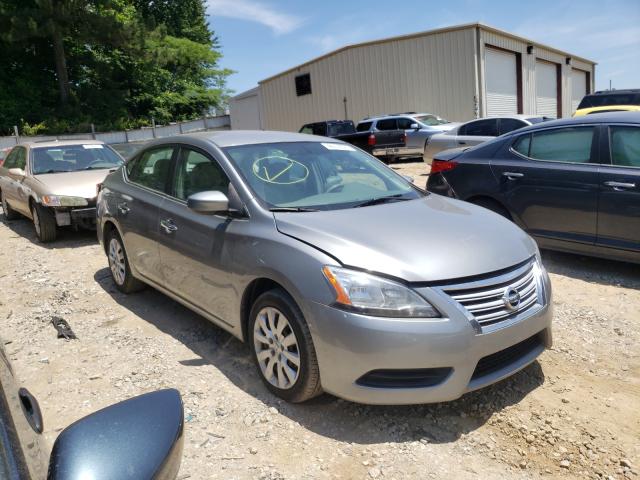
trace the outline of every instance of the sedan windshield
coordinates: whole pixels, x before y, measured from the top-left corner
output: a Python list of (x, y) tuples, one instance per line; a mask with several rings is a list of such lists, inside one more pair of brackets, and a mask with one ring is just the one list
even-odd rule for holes
[(225, 148), (225, 152), (258, 198), (270, 209), (284, 211), (305, 211), (341, 209), (421, 198), (425, 194), (414, 187), (403, 178), (374, 158), (349, 145), (341, 143), (295, 142), (250, 145)]
[(107, 146), (100, 144), (85, 144), (83, 145), (59, 146), (34, 148), (32, 151), (32, 173), (35, 175), (42, 174), (71, 172), (84, 170), (111, 169), (119, 167), (123, 162), (122, 158)]
[(433, 115), (422, 115), (414, 117), (417, 121), (424, 125), (429, 126), (435, 126), (450, 123), (449, 121), (440, 117)]

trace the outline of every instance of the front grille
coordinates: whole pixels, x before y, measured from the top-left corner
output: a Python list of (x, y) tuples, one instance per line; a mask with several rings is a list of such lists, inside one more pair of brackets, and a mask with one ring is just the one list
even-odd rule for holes
[(403, 369), (374, 370), (359, 378), (356, 382), (358, 385), (370, 387), (383, 388), (417, 388), (433, 386), (440, 384), (450, 375), (452, 368), (445, 367), (439, 368), (411, 369)]
[(484, 357), (479, 361), (473, 374), (471, 380), (488, 375), (516, 362), (538, 348), (542, 345), (542, 334), (539, 333), (517, 344), (495, 353)]
[[(459, 286), (447, 286), (445, 292), (466, 309), (482, 327), (491, 325), (509, 319), (526, 311), (538, 304), (539, 300), (539, 276), (536, 262), (531, 262), (509, 273)], [(509, 293), (513, 294), (514, 292), (518, 293), (512, 297), (519, 297), (517, 304), (513, 302), (509, 303), (507, 298)]]

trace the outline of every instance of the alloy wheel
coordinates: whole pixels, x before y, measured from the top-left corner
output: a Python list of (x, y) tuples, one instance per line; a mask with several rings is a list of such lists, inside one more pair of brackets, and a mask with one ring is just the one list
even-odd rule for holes
[(287, 317), (278, 309), (271, 307), (265, 307), (259, 311), (255, 322), (253, 335), (255, 352), (262, 374), (269, 383), (280, 389), (288, 389), (294, 386), (300, 374), (300, 350), (298, 346), (298, 341)]
[(109, 252), (108, 254), (109, 264), (114, 281), (119, 285), (124, 285), (126, 274), (126, 265), (123, 247), (117, 238), (111, 238), (109, 245)]

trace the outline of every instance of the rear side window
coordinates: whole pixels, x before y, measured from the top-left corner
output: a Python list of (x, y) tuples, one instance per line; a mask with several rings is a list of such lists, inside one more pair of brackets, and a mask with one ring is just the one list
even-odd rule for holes
[(383, 120), (378, 120), (376, 126), (378, 130), (388, 131), (393, 130), (397, 130), (398, 128), (396, 119), (385, 119)]
[(500, 123), (499, 134), (501, 135), (518, 129), (527, 126), (527, 124), (521, 120), (508, 118), (500, 119)]
[(16, 168), (17, 150), (19, 149), (15, 148), (9, 152), (3, 165), (6, 169)]
[(532, 133), (527, 156), (533, 159), (575, 163), (589, 163), (591, 156), (591, 151), (595, 127), (572, 127)]
[(357, 125), (356, 130), (358, 132), (362, 132), (371, 130), (372, 122), (368, 121), (370, 122), (361, 122)]
[(299, 133), (309, 134), (313, 134), (313, 130), (311, 125), (305, 125), (300, 129)]
[(458, 134), (460, 135), (477, 136), (498, 136), (497, 125), (497, 119), (486, 119), (484, 120), (474, 121), (460, 127)]
[(346, 134), (351, 134), (355, 132), (355, 129), (352, 122), (342, 122), (328, 125), (328, 136), (334, 136)]
[(171, 161), (174, 151), (174, 147), (160, 147), (145, 151), (139, 156), (127, 164), (127, 172), (129, 181), (148, 188), (162, 192), (165, 191), (168, 178), (170, 174)]
[(531, 135), (525, 135), (518, 138), (514, 144), (512, 148), (517, 152), (525, 156), (529, 157), (529, 152)]
[(612, 126), (610, 129), (611, 158), (613, 165), (632, 167), (640, 167), (640, 127)]

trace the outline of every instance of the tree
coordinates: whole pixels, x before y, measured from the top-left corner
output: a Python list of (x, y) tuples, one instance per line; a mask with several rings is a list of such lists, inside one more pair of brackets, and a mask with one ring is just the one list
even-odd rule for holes
[(86, 130), (91, 122), (103, 129), (132, 127), (147, 123), (152, 115), (161, 121), (192, 118), (213, 106), (218, 106), (226, 94), (225, 79), (231, 72), (217, 67), (221, 55), (217, 41), (206, 22), (204, 5), (201, 0), (165, 0), (159, 1), (117, 0), (3, 0), (0, 6), (0, 63), (9, 75), (0, 77), (0, 129), (6, 131), (21, 118), (26, 123), (43, 123), (50, 132)]

